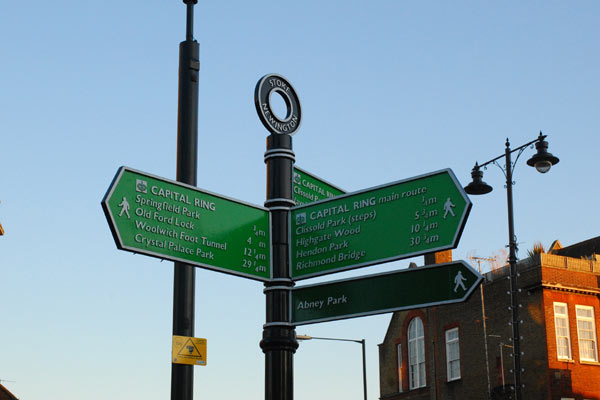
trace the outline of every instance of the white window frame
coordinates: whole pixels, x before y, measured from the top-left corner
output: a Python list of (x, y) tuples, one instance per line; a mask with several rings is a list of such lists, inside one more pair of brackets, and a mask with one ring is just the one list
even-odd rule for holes
[(398, 344), (397, 345), (397, 364), (398, 384), (398, 392), (403, 392), (402, 382), (402, 368), (403, 364), (402, 355), (402, 344), (400, 343)]
[[(553, 305), (555, 325), (555, 331), (557, 351), (557, 358), (560, 360), (572, 360), (571, 343), (569, 322), (568, 311), (568, 304), (560, 302), (554, 302)], [(566, 336), (565, 336), (559, 332), (560, 328), (557, 321), (563, 321), (565, 325), (566, 329)], [(566, 340), (567, 354), (561, 354), (560, 350), (563, 346), (561, 344), (561, 339)], [(564, 307), (564, 313), (560, 312), (560, 310), (557, 311), (557, 307)]]
[[(598, 353), (596, 332), (594, 308), (592, 306), (576, 305), (576, 311), (577, 329), (579, 345), (579, 353), (580, 361), (589, 362), (598, 362)], [(591, 327), (592, 339), (587, 338), (583, 339), (582, 336), (582, 330), (580, 326), (580, 322), (591, 322)], [(582, 344), (583, 342), (592, 343), (593, 351), (594, 351), (593, 358), (589, 358), (582, 352), (583, 348)], [(579, 315), (579, 310), (591, 311), (591, 317), (583, 317)]]
[(424, 328), (421, 318), (415, 317), (410, 321), (408, 328), (408, 364), (409, 386), (409, 390), (418, 389), (426, 386), (426, 375)]
[[(459, 335), (459, 331), (458, 327), (445, 330), (446, 356), (446, 362), (447, 380), (448, 382), (461, 379), (460, 362), (460, 354)], [(452, 377), (452, 363), (458, 363), (458, 375)], [(456, 346), (456, 358), (451, 359), (451, 350), (453, 346)], [(454, 333), (456, 333), (456, 338), (449, 338), (449, 336)]]

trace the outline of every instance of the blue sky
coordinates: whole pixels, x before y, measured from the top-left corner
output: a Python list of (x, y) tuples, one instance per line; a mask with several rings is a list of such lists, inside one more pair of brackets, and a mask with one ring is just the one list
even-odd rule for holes
[[(522, 258), (537, 240), (548, 246), (557, 238), (566, 246), (598, 235), (599, 182), (594, 165), (600, 147), (598, 105), (600, 59), (598, 48), (600, 4), (592, 1), (425, 2), (407, 1), (262, 1), (198, 2), (195, 35), (201, 46), (198, 187), (261, 206), (265, 198), (265, 132), (253, 105), (254, 84), (266, 73), (281, 73), (295, 86), (303, 106), (302, 126), (293, 139), (297, 165), (351, 192), (449, 167), (466, 186), (472, 166), (502, 154), (507, 137), (515, 147), (536, 138), (540, 130), (548, 135), (549, 149), (561, 162), (544, 176), (524, 164), (535, 151), (527, 149), (517, 163), (514, 176), (515, 228)], [(0, 16), (0, 161), (0, 221), (7, 232), (0, 240), (0, 298), (2, 321), (0, 332), (0, 380), (20, 399), (161, 399), (169, 398), (173, 263), (117, 250), (99, 204), (119, 166), (123, 165), (175, 180), (178, 46), (185, 33), (185, 5), (180, 1), (139, 0), (90, 2), (58, 0), (5, 3)], [(198, 268), (196, 288), (196, 336), (208, 338), (208, 366), (195, 369), (195, 399), (263, 398), (264, 357), (259, 347), (265, 311), (262, 283)], [(360, 346), (352, 343), (302, 342), (295, 358), (295, 399), (359, 398), (362, 394)], [(473, 208), (454, 258), (465, 259), (470, 254), (485, 257), (498, 253), (507, 243), (506, 197), (502, 172), (492, 165), (483, 178), (496, 189), (488, 196), (472, 197)], [(383, 340), (390, 314), (300, 327), (298, 334), (366, 340), (369, 398), (379, 397), (377, 344)], [(422, 264), (420, 257), (311, 280), (322, 281), (403, 268), (411, 261)]]

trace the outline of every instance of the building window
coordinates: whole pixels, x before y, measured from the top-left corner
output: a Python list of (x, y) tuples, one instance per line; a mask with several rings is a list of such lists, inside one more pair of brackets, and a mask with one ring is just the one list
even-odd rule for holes
[(402, 392), (403, 391), (402, 384), (402, 346), (401, 344), (397, 344), (397, 364), (398, 384), (398, 392)]
[(460, 362), (459, 339), (459, 335), (458, 328), (453, 328), (445, 332), (446, 346), (446, 358), (447, 380), (450, 381), (460, 379)]
[(580, 360), (585, 361), (598, 362), (596, 334), (594, 316), (594, 311), (593, 307), (587, 306), (576, 305), (576, 313)]
[(555, 302), (554, 305), (554, 310), (555, 330), (557, 346), (557, 355), (558, 359), (563, 359), (568, 360), (572, 359), (571, 352), (569, 325), (567, 304)]
[(415, 317), (410, 323), (408, 327), (408, 347), (409, 387), (411, 390), (427, 386), (426, 385), (425, 357), (424, 340), (424, 334), (423, 323), (419, 317)]

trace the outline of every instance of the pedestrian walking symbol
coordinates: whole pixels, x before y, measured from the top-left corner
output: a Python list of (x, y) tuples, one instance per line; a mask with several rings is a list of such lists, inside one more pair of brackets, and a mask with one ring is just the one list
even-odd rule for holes
[(454, 279), (455, 286), (454, 289), (455, 294), (460, 286), (461, 288), (462, 286), (463, 291), (466, 291), (467, 290), (464, 284), (464, 281), (468, 280), (463, 276), (461, 271), (458, 271), (458, 272)]
[(120, 210), (119, 217), (121, 217), (124, 213), (126, 214), (128, 219), (130, 219), (130, 215), (129, 212), (130, 206), (125, 196), (124, 198), (123, 196), (122, 201), (118, 206), (121, 207), (121, 212)]
[(444, 213), (443, 217), (445, 220), (449, 212), (454, 218), (455, 214), (453, 210), (453, 209), (455, 206), (455, 204), (453, 204), (450, 198), (451, 197), (448, 197), (444, 205)]

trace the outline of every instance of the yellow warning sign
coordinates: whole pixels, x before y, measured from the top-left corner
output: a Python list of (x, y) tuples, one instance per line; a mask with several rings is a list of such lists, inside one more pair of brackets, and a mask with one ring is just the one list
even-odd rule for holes
[(176, 364), (199, 365), (207, 365), (206, 353), (207, 347), (207, 340), (203, 338), (199, 338), (180, 336), (175, 336), (174, 334), (172, 344), (172, 362)]

